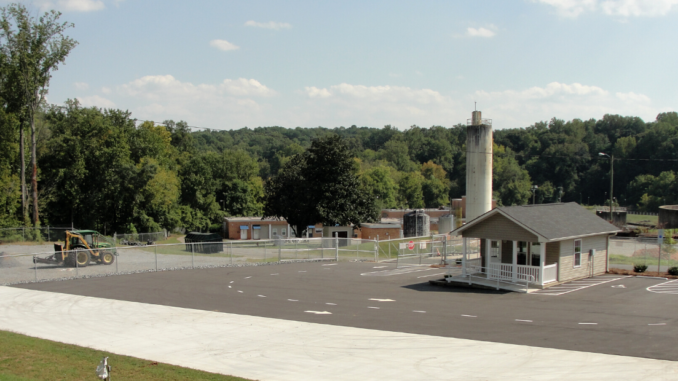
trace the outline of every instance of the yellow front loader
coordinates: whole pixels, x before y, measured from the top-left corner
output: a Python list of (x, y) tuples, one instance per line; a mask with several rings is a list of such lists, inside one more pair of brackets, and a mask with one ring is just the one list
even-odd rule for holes
[(93, 261), (99, 264), (111, 265), (115, 260), (117, 253), (114, 247), (101, 235), (97, 232), (92, 230), (74, 230), (72, 231), (66, 231), (66, 239), (64, 245), (58, 244), (54, 244), (55, 254), (45, 258), (35, 258), (34, 263), (44, 263), (70, 266), (73, 267), (86, 267)]

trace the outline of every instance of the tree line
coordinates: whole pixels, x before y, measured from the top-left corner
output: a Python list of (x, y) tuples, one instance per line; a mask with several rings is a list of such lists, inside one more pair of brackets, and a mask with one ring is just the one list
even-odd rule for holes
[[(60, 106), (45, 103), (50, 75), (78, 43), (63, 34), (73, 25), (59, 22), (60, 13), (49, 12), (39, 19), (31, 18), (24, 6), (12, 5), (1, 9), (0, 35), (0, 227), (47, 224), (93, 228), (106, 233), (142, 232), (181, 227), (191, 230), (218, 229), (224, 216), (290, 215), (291, 210), (306, 215), (294, 223), (300, 227), (317, 222), (376, 221), (381, 208), (437, 208), (464, 194), (466, 125), (398, 128), (392, 127), (285, 128), (276, 126), (225, 130), (195, 130), (184, 121), (138, 122), (129, 111), (82, 106), (74, 99)], [(555, 118), (523, 128), (494, 130), (493, 196), (501, 206), (551, 202), (560, 200), (599, 205), (609, 202), (610, 159), (599, 155), (600, 151), (614, 156), (614, 192), (616, 203), (652, 212), (660, 205), (677, 203), (678, 113), (666, 112), (647, 122), (637, 117), (606, 115), (599, 119), (565, 121)], [(32, 179), (27, 183), (26, 168)]]

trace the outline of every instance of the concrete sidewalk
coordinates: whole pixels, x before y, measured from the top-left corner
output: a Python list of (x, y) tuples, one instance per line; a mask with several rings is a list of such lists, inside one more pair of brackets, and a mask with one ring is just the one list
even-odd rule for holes
[[(261, 380), (629, 380), (674, 380), (678, 378), (678, 362), (571, 351), (337, 326), (188, 309), (5, 287), (0, 287), (0, 328), (28, 335), (191, 368)], [(317, 315), (319, 323), (324, 315)]]

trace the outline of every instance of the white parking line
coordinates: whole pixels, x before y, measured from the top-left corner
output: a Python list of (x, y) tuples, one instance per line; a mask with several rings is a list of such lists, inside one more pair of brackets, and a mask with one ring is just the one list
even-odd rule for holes
[(265, 297), (267, 296), (262, 295), (258, 295), (258, 297), (266, 298)]
[(652, 324), (653, 323), (647, 325), (650, 326), (663, 326), (667, 324), (665, 323), (656, 323)]
[(369, 306), (366, 308), (373, 309), (381, 309), (378, 307)]
[(525, 320), (519, 319), (515, 319), (515, 321), (520, 322), (527, 322), (531, 323), (534, 321), (530, 320)]
[(646, 288), (649, 292), (664, 294), (678, 294), (678, 280), (673, 280), (665, 282)]
[(421, 311), (415, 310), (412, 312), (419, 313), (426, 313), (426, 311)]
[(577, 324), (581, 325), (596, 325), (599, 323), (583, 322), (581, 322)]
[(292, 299), (288, 299), (288, 301), (296, 302), (299, 300)]
[(530, 294), (547, 295), (556, 296), (561, 295), (606, 283), (612, 282), (621, 279), (628, 277), (619, 277), (615, 278), (603, 277), (604, 278), (582, 280), (570, 282), (564, 284), (551, 287), (542, 290), (538, 290), (530, 293)]
[(470, 315), (465, 315), (463, 314), (460, 316), (465, 317), (475, 318), (478, 316)]

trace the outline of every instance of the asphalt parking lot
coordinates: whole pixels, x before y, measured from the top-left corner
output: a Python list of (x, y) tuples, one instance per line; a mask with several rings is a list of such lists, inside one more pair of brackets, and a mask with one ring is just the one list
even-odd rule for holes
[(444, 288), (430, 285), (428, 281), (442, 272), (437, 269), (419, 269), (415, 271), (395, 271), (392, 264), (342, 263), (308, 263), (250, 267), (183, 270), (31, 284), (16, 286), (22, 288), (204, 310), (352, 327), (581, 351), (669, 360), (678, 360), (678, 346), (674, 345), (678, 337), (678, 294), (652, 292), (647, 289), (667, 282), (659, 279), (635, 278), (621, 278), (559, 295), (522, 294), (468, 289)]

